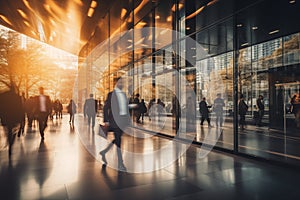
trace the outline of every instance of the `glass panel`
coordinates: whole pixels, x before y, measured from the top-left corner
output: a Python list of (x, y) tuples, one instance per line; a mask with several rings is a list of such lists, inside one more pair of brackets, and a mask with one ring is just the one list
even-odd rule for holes
[(134, 30), (134, 59), (137, 60), (142, 58), (143, 57), (152, 53), (153, 37), (153, 28), (148, 28), (151, 27), (152, 27), (152, 13), (148, 13), (148, 15), (135, 25)]
[[(158, 5), (155, 10), (155, 27), (170, 29), (172, 30), (172, 23), (174, 19), (174, 13), (172, 10), (173, 3), (172, 1), (160, 0), (158, 1)], [(171, 42), (171, 41), (167, 43), (170, 44)], [(173, 38), (168, 38), (171, 39)]]
[(230, 0), (225, 0), (211, 1), (204, 0), (200, 1), (194, 1), (196, 5), (194, 6), (196, 7), (195, 12), (188, 16), (187, 17), (190, 21), (194, 16), (196, 19), (196, 28), (195, 28), (197, 31), (202, 29), (217, 21), (221, 20), (230, 15), (233, 11), (234, 3), (236, 1)]
[[(196, 77), (197, 114), (198, 121), (197, 126), (197, 141), (212, 145), (216, 145), (224, 148), (233, 149), (233, 62), (232, 44), (232, 29), (229, 27), (232, 26), (232, 19), (231, 19), (223, 23), (215, 26), (210, 29), (199, 32), (196, 36), (199, 46), (197, 46)], [(215, 34), (210, 34), (211, 32)]]
[[(249, 108), (245, 115), (246, 123), (245, 129), (239, 129), (239, 151), (253, 155), (282, 161), (283, 156), (286, 162), (300, 162), (299, 141), (299, 132), (300, 128), (298, 123), (300, 116), (293, 109), (292, 103), (297, 108), (299, 102), (298, 97), (300, 87), (299, 48), (299, 28), (298, 21), (290, 19), (296, 19), (299, 13), (296, 9), (298, 5), (294, 3), (281, 1), (270, 7), (271, 0), (265, 0), (250, 7), (237, 15), (238, 22), (237, 26), (239, 42), (238, 72), (239, 94), (243, 94), (245, 102)], [(278, 9), (285, 15), (278, 16)], [(259, 16), (269, 16), (259, 20)], [(240, 118), (244, 117), (240, 114)]]
[(151, 13), (152, 5), (152, 1), (148, 0), (134, 0), (136, 1), (132, 1), (134, 2), (134, 6), (135, 10), (134, 11), (134, 19), (135, 25), (141, 21), (145, 16), (149, 14), (150, 11)]
[(284, 65), (287, 65), (296, 64), (300, 63), (300, 33), (298, 33), (284, 37)]

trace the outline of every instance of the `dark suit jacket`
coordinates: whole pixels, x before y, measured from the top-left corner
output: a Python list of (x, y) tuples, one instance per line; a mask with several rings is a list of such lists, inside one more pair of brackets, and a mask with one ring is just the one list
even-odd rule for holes
[[(51, 114), (52, 110), (52, 104), (49, 96), (45, 95), (44, 95), (46, 99), (46, 113), (48, 113), (48, 115)], [(35, 111), (37, 112), (35, 112), (38, 116), (40, 112), (41, 114), (40, 107), (40, 101), (39, 96), (36, 96), (35, 98), (36, 106)]]
[(0, 96), (0, 116), (2, 125), (7, 126), (11, 128), (21, 122), (22, 117), (24, 113), (22, 108), (22, 104), (20, 96), (15, 93), (11, 91), (6, 91), (8, 92), (1, 93)]
[[(128, 106), (127, 98), (124, 99), (127, 101), (123, 102), (119, 102), (118, 98), (116, 94), (115, 89), (114, 91), (109, 93), (107, 96), (107, 98), (103, 109), (104, 115), (104, 122), (109, 122), (110, 126), (110, 128), (118, 128), (123, 129), (127, 127), (130, 123), (130, 118)], [(121, 115), (120, 112), (120, 103), (127, 104), (123, 106), (125, 106), (126, 110), (127, 111), (125, 115)], [(126, 97), (125, 93), (122, 94)]]

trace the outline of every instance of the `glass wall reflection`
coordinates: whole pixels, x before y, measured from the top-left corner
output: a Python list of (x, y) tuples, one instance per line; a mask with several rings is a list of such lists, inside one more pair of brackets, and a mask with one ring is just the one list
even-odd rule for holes
[[(244, 153), (274, 159), (285, 157), (295, 160), (300, 160), (298, 144), (300, 143), (299, 130), (300, 115), (296, 109), (300, 104), (299, 96), (300, 90), (300, 72), (299, 68), (300, 54), (300, 30), (299, 17), (299, 4), (287, 1), (273, 2), (269, 0), (258, 1), (226, 0), (212, 1), (169, 1), (165, 0), (153, 1), (145, 1), (134, 1), (128, 6), (123, 5), (120, 1), (116, 1), (116, 6), (112, 7), (102, 24), (108, 25), (107, 42), (100, 47), (82, 50), (82, 54), (93, 58), (81, 64), (87, 68), (86, 76), (93, 73), (87, 71), (97, 69), (98, 73), (92, 76), (92, 80), (82, 79), (86, 88), (82, 87), (82, 97), (91, 90), (95, 91), (104, 102), (107, 92), (113, 88), (112, 81), (114, 77), (123, 76), (127, 77), (128, 98), (132, 99), (139, 93), (139, 101), (144, 100), (147, 108), (143, 122), (138, 124), (133, 115), (133, 123), (136, 127), (170, 136), (176, 136), (179, 129), (184, 130), (189, 134), (196, 133), (194, 141)], [(245, 116), (246, 125), (243, 130), (239, 126), (241, 115), (238, 108), (241, 94), (248, 107)], [(161, 109), (161, 115), (157, 114), (157, 109)], [(279, 9), (283, 14), (278, 16)]]

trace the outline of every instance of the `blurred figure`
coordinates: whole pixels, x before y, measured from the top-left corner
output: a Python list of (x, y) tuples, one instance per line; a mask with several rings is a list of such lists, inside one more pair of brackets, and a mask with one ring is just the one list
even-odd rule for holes
[(136, 123), (141, 123), (140, 120), (141, 115), (140, 108), (140, 102), (139, 97), (141, 96), (137, 93), (135, 96), (134, 101), (133, 99), (133, 104), (137, 105), (136, 106), (134, 109), (134, 114)]
[(63, 107), (60, 101), (59, 100), (58, 98), (53, 104), (54, 114), (55, 112), (56, 119), (61, 118), (62, 118), (62, 113)]
[(300, 94), (295, 94), (291, 99), (291, 103), (292, 107), (291, 108), (291, 113), (293, 113), (295, 117), (295, 121), (298, 128), (300, 128)]
[(85, 100), (84, 107), (84, 116), (87, 116), (88, 118), (88, 124), (89, 128), (91, 123), (92, 123), (92, 128), (94, 129), (95, 124), (95, 120), (97, 111), (97, 100), (93, 98), (93, 94), (90, 94), (89, 96), (90, 98)]
[(190, 95), (187, 99), (186, 106), (186, 119), (187, 127), (187, 131), (195, 131), (196, 125), (195, 127), (196, 116), (196, 112), (195, 114), (196, 108), (195, 101)]
[(142, 99), (140, 103), (139, 111), (141, 116), (142, 124), (144, 121), (144, 116), (147, 111), (147, 109), (144, 99)]
[(258, 118), (257, 125), (260, 126), (262, 125), (262, 119), (264, 115), (264, 110), (265, 108), (263, 100), (265, 98), (261, 95), (260, 94), (257, 100), (258, 116)]
[(25, 122), (26, 115), (25, 114), (25, 103), (26, 101), (25, 94), (23, 91), (21, 96), (22, 110), (22, 115), (20, 124), (20, 128), (18, 132), (18, 137), (19, 137), (24, 134)]
[(44, 89), (45, 88), (41, 87), (39, 89), (39, 96), (36, 96), (36, 110), (37, 118), (39, 125), (40, 137), (41, 135), (41, 141), (44, 141), (44, 131), (47, 126), (47, 124), (48, 116), (51, 114), (52, 110), (52, 106), (51, 101), (49, 96), (45, 95), (44, 94)]
[(245, 129), (246, 123), (245, 116), (248, 110), (248, 105), (245, 103), (243, 94), (240, 95), (240, 100), (238, 104), (238, 109), (240, 117), (240, 129), (243, 130)]
[(123, 161), (121, 150), (121, 137), (125, 128), (130, 124), (130, 118), (127, 99), (126, 94), (122, 91), (123, 87), (123, 79), (115, 79), (116, 85), (113, 91), (108, 94), (106, 100), (104, 107), (104, 122), (107, 127), (114, 132), (114, 140), (103, 150), (98, 153), (102, 156), (102, 160), (105, 165), (107, 162), (105, 155), (111, 148), (114, 143), (117, 146), (118, 164), (118, 169), (122, 171), (127, 171)]
[(75, 102), (74, 102), (72, 98), (67, 106), (67, 111), (70, 115), (70, 119), (69, 121), (70, 125), (72, 123), (74, 126), (74, 114), (76, 113), (77, 109)]
[(149, 102), (148, 107), (148, 111), (149, 121), (151, 121), (151, 117), (153, 116), (153, 108), (152, 107), (155, 103), (155, 99), (151, 99)]
[(164, 112), (165, 104), (160, 100), (162, 99), (157, 99), (157, 107), (158, 121), (161, 121), (161, 117), (163, 112)]
[(62, 119), (62, 115), (63, 107), (62, 103), (59, 101), (58, 114), (60, 116), (58, 117)]
[(25, 111), (27, 116), (28, 122), (28, 126), (31, 130), (33, 121), (35, 118), (35, 103), (36, 105), (34, 97), (31, 97), (25, 101)]
[(203, 126), (204, 121), (207, 120), (209, 128), (210, 127), (212, 127), (210, 123), (209, 112), (209, 106), (207, 104), (206, 99), (204, 96), (201, 102), (200, 100), (199, 107), (200, 111), (201, 119), (200, 125)]
[(218, 92), (217, 97), (214, 101), (213, 108), (213, 110), (216, 114), (216, 126), (218, 126), (222, 127), (223, 125), (223, 107), (225, 106), (224, 99), (221, 98), (221, 93), (219, 93)]
[(9, 150), (8, 152), (10, 157), (12, 153), (12, 147), (14, 143), (16, 135), (20, 127), (21, 122), (24, 114), (22, 106), (22, 104), (20, 96), (16, 94), (15, 88), (12, 84), (9, 91), (4, 92), (0, 94), (0, 114), (1, 122), (4, 127), (5, 132), (7, 139), (8, 144), (9, 146)]

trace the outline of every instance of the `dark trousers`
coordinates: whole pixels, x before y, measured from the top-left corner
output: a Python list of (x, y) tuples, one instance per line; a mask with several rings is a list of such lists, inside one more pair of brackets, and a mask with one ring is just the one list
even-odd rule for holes
[(245, 115), (242, 115), (241, 113), (240, 118), (240, 124), (239, 122), (241, 129), (243, 129), (246, 124)]
[(123, 131), (119, 128), (112, 128), (112, 130), (114, 133), (114, 140), (102, 151), (104, 154), (107, 153), (112, 147), (114, 143), (117, 147), (118, 163), (118, 165), (123, 165), (123, 160), (121, 150), (121, 137), (123, 133)]
[(144, 120), (144, 114), (146, 113), (141, 113), (142, 123)]
[(70, 118), (69, 122), (74, 124), (74, 114), (72, 113), (70, 113)]
[(209, 114), (205, 115), (205, 114), (201, 116), (201, 120), (200, 124), (203, 125), (204, 121), (207, 120), (207, 121), (210, 126), (210, 119), (208, 115)]
[(138, 122), (140, 121), (141, 114), (139, 110), (135, 110), (134, 114), (135, 112), (136, 122)]
[(25, 114), (23, 114), (21, 119), (20, 126), (18, 133), (18, 137), (20, 137), (20, 135), (24, 133), (25, 123)]
[(12, 147), (14, 143), (16, 134), (14, 131), (15, 128), (17, 128), (11, 125), (9, 125), (5, 127), (7, 135), (7, 139), (9, 146), (9, 156), (11, 155), (12, 151)]
[(88, 114), (88, 125), (90, 126), (92, 120), (92, 126), (94, 129), (95, 123), (96, 114)]
[(48, 114), (47, 112), (40, 112), (38, 116), (39, 129), (41, 137), (44, 138), (44, 131), (47, 126)]
[(262, 119), (264, 115), (264, 110), (259, 110), (258, 113), (258, 123), (257, 123), (259, 126), (262, 125)]

